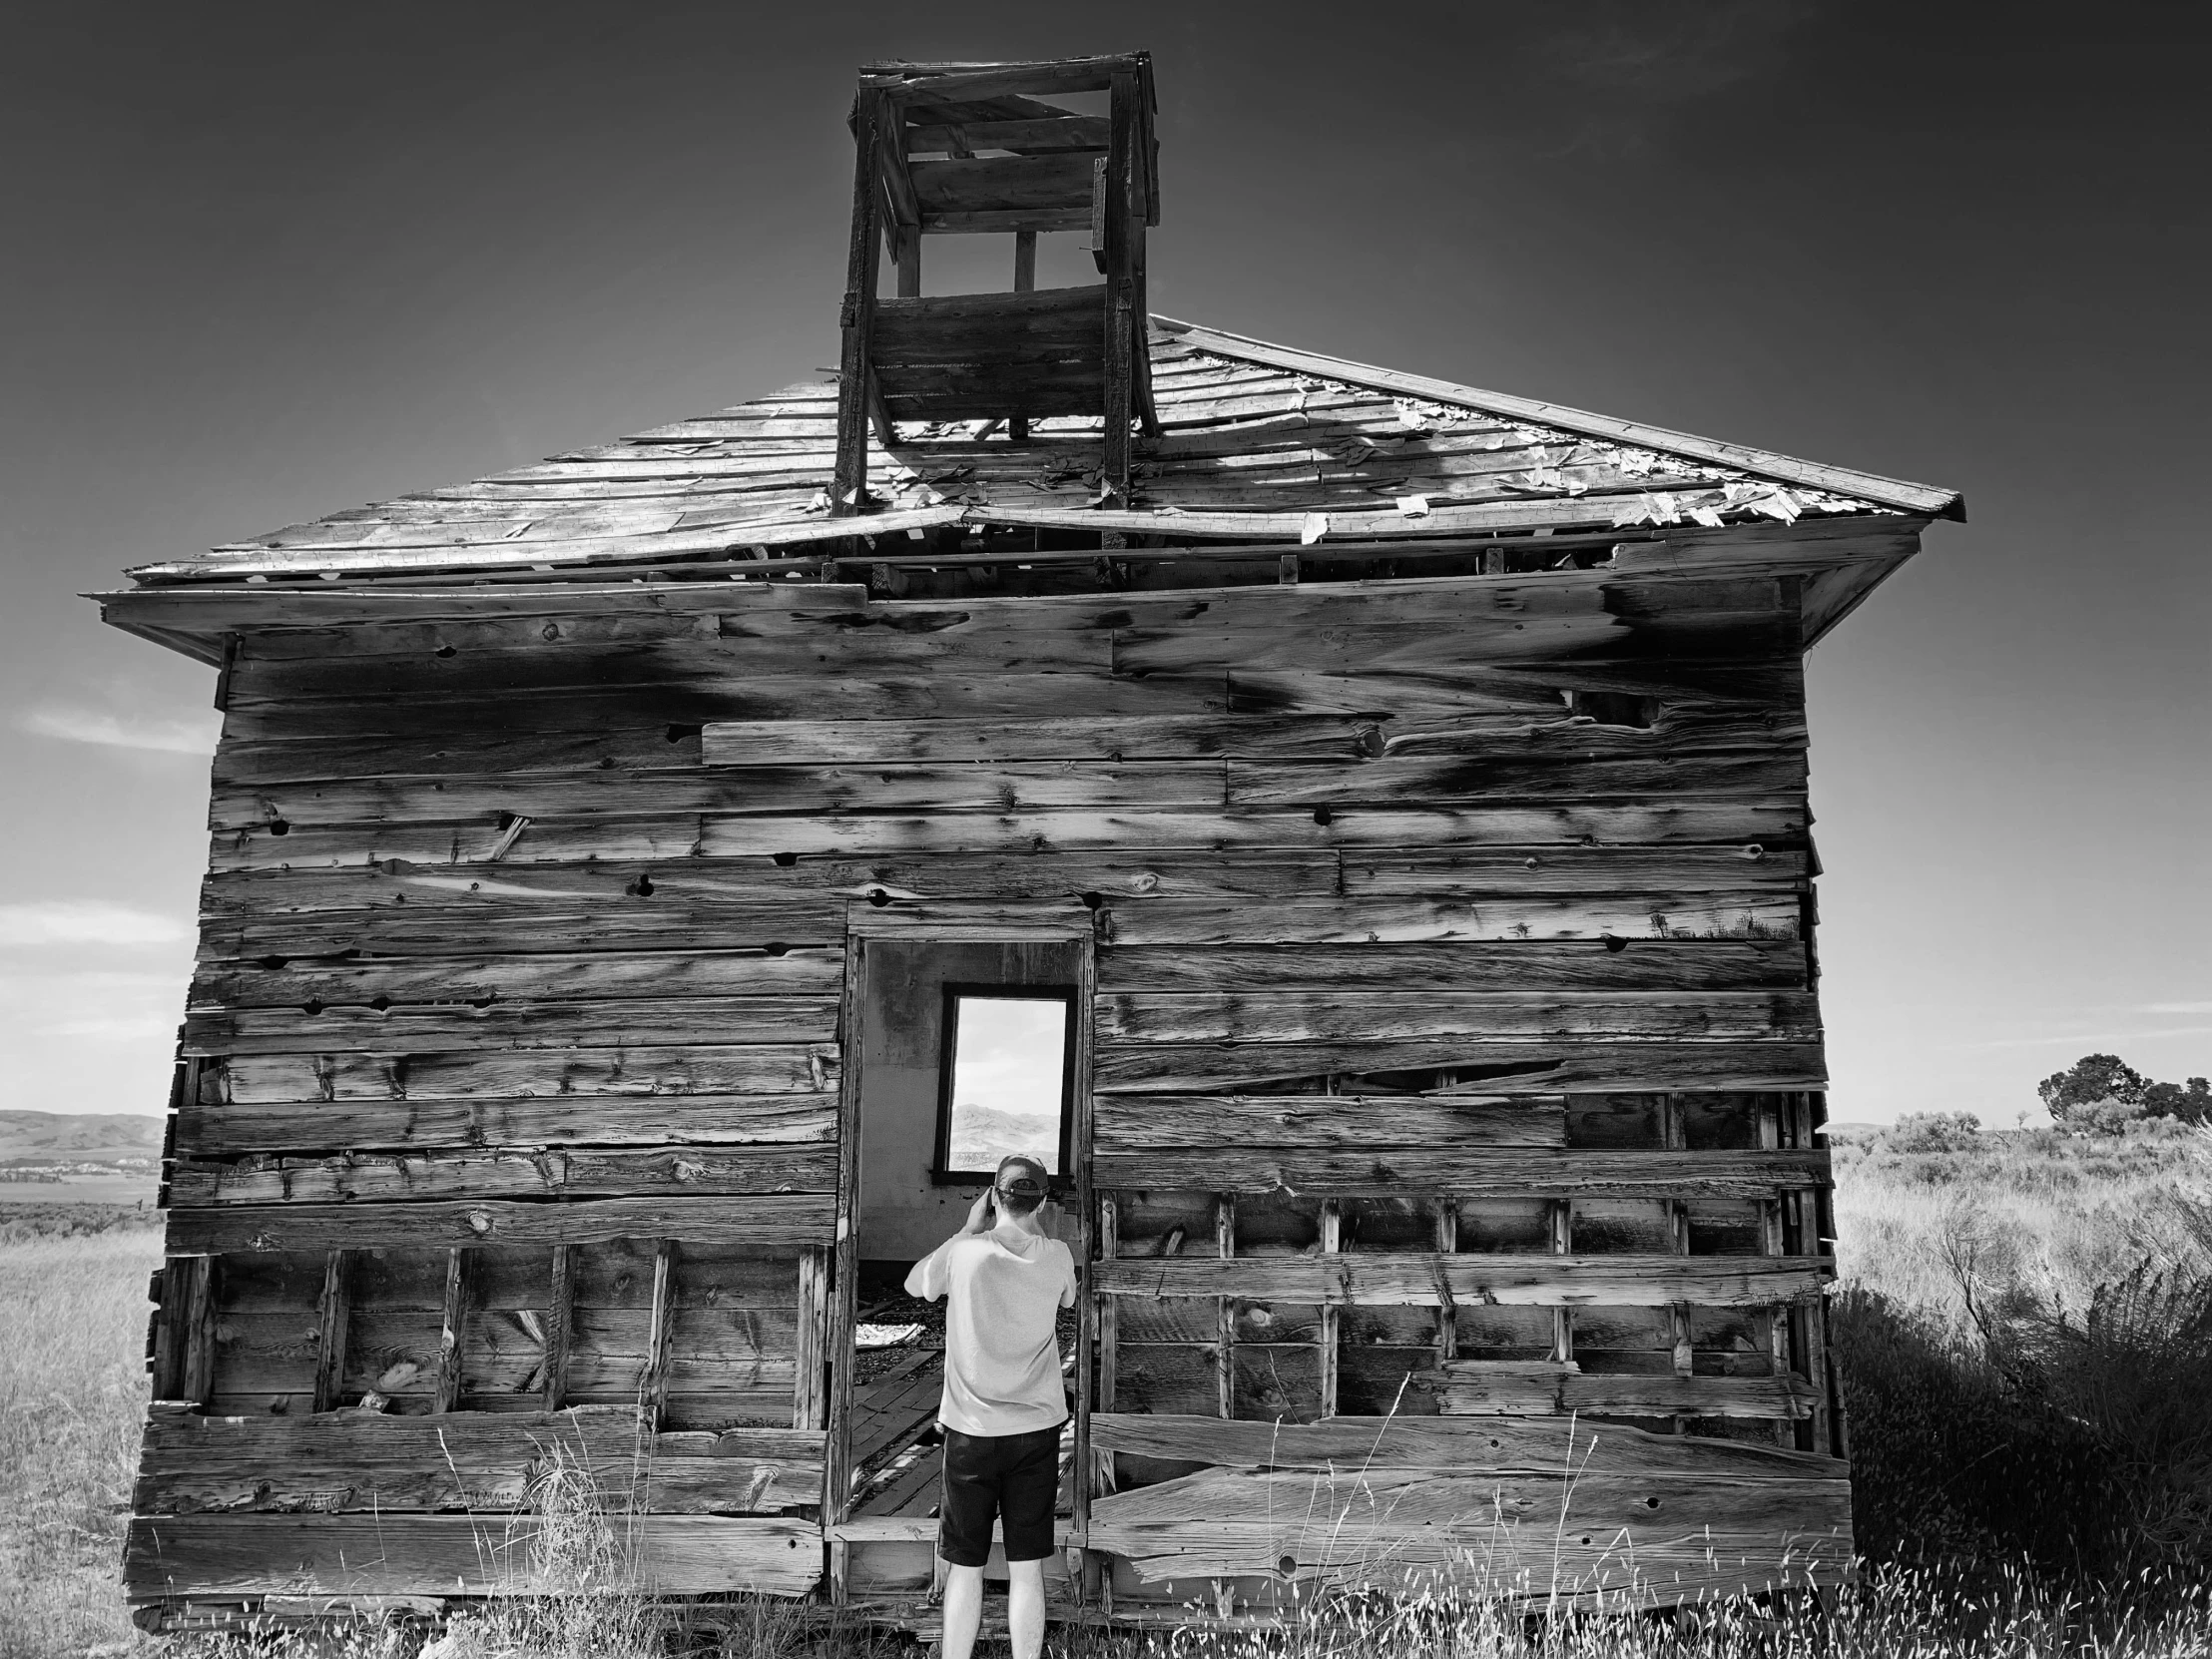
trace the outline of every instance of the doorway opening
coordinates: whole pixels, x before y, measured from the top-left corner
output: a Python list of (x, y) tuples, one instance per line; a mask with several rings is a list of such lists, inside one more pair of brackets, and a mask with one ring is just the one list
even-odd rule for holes
[[(850, 1368), (849, 1405), (844, 1422), (848, 1518), (905, 1519), (922, 1533), (940, 1509), (940, 1435), (935, 1421), (943, 1376), (944, 1306), (907, 1296), (903, 1282), (912, 1266), (959, 1230), (1005, 1154), (1036, 1156), (1049, 1172), (1058, 1235), (1077, 1249), (1075, 1194), (1088, 1142), (1077, 1121), (1091, 944), (1082, 936), (990, 941), (875, 936), (864, 937), (846, 1044), (858, 1067), (851, 1129), (857, 1166), (849, 1218), (852, 1241), (846, 1351), (833, 1360)], [(1060, 1350), (1072, 1398), (1079, 1310), (1061, 1313)], [(1062, 1511), (1073, 1504), (1074, 1416), (1062, 1445)]]

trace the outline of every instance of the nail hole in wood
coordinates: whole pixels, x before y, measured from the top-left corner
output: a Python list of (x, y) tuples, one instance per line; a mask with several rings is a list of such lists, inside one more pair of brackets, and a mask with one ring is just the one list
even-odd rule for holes
[(798, 853), (786, 851), (780, 851), (772, 854), (772, 861), (779, 867), (794, 867), (798, 860)]
[(641, 873), (635, 880), (627, 884), (624, 890), (629, 895), (642, 897), (651, 896), (656, 889), (649, 875)]

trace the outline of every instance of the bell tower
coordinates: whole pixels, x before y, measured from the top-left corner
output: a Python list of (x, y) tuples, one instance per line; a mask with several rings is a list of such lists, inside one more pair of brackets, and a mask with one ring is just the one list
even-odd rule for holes
[[(1148, 53), (1004, 64), (878, 64), (863, 69), (851, 122), (856, 151), (848, 277), (842, 305), (833, 514), (865, 512), (868, 428), (886, 449), (897, 445), (899, 422), (1002, 421), (1011, 441), (1026, 442), (1034, 419), (1097, 414), (1103, 419), (1103, 481), (1112, 505), (1127, 502), (1132, 425), (1156, 431), (1146, 349), (1145, 231), (1158, 222), (1155, 102)], [(925, 296), (920, 291), (924, 237), (981, 234), (1012, 236), (1011, 288), (1002, 292)], [(1039, 289), (1035, 280), (1038, 234), (1087, 231), (1100, 282)], [(1088, 114), (1051, 100), (1105, 93), (1106, 113)], [(878, 293), (878, 238), (895, 274), (895, 294)]]

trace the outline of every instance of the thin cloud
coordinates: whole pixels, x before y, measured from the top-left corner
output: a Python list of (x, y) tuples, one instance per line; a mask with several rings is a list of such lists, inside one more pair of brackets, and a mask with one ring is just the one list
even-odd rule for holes
[(187, 928), (180, 919), (103, 900), (49, 900), (0, 904), (0, 946), (83, 945), (146, 945), (172, 943), (187, 936)]
[(164, 719), (132, 718), (74, 705), (48, 704), (35, 707), (19, 718), (19, 727), (28, 733), (69, 742), (134, 750), (206, 756), (214, 754), (221, 721), (213, 715)]
[(2153, 1014), (2176, 1015), (2203, 1015), (2212, 1014), (2212, 1001), (2185, 1001), (2148, 1004), (2141, 1011)]
[(2066, 1034), (2000, 1039), (1961, 1044), (1945, 1045), (1954, 1051), (1971, 1051), (2051, 1046), (2076, 1046), (2088, 1051), (2110, 1050), (2127, 1043), (2151, 1041), (2176, 1037), (2212, 1034), (2212, 1026), (2189, 1026), (2166, 1029), (2111, 1033)]

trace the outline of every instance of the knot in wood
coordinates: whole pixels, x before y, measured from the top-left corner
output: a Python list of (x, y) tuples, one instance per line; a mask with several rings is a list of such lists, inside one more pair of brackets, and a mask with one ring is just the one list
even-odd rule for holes
[(469, 1229), (480, 1238), (491, 1233), (495, 1225), (493, 1217), (487, 1212), (480, 1210), (474, 1210), (469, 1213), (466, 1219)]

